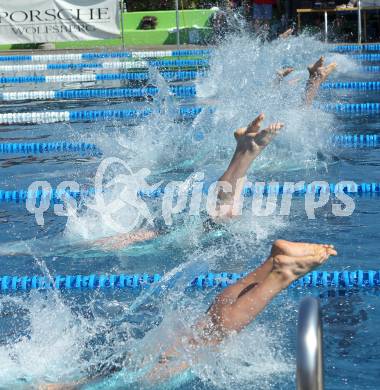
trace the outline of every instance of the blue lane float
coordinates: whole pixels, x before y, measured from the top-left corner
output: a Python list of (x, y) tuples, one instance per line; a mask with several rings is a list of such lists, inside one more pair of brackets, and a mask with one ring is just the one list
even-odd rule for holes
[(369, 51), (380, 51), (380, 44), (363, 44), (359, 45), (339, 45), (333, 48), (332, 50), (333, 52), (346, 53), (352, 52)]
[(368, 73), (380, 73), (380, 66), (364, 66), (360, 68), (360, 70), (365, 72)]
[[(36, 191), (20, 190), (0, 190), (0, 202), (5, 202), (20, 203), (30, 199), (34, 199), (38, 201), (45, 198), (54, 204), (61, 203), (64, 196), (68, 195), (77, 200), (95, 196), (95, 188), (87, 188), (80, 191), (58, 191), (54, 189), (50, 191), (44, 191), (40, 189)], [(354, 196), (371, 195), (380, 196), (380, 182), (364, 183), (357, 184), (352, 182), (351, 184), (342, 185), (341, 183), (326, 183), (325, 186), (306, 183), (295, 191), (291, 191), (295, 196), (304, 196), (305, 194), (338, 193), (346, 193)], [(266, 195), (273, 194), (286, 194), (290, 192), (291, 188), (285, 186), (277, 182), (266, 184), (256, 189), (257, 193)], [(153, 191), (137, 191), (137, 195), (143, 198), (158, 198), (163, 196), (165, 188), (161, 187)], [(246, 187), (242, 191), (244, 197), (252, 197), (255, 193), (254, 189)], [(207, 187), (203, 192), (207, 194)]]
[[(158, 274), (151, 275), (147, 274), (136, 274), (130, 275), (126, 274), (98, 275), (93, 274), (91, 275), (59, 275), (51, 277), (41, 276), (7, 276), (5, 275), (0, 277), (0, 289), (2, 293), (25, 292), (32, 290), (104, 290), (127, 289), (137, 289), (146, 288), (161, 280), (162, 276)], [(313, 271), (290, 285), (290, 288), (325, 288), (340, 289), (363, 288), (373, 288), (380, 287), (380, 271), (370, 271), (357, 270), (355, 271)], [(239, 280), (247, 275), (247, 273), (232, 273), (222, 272), (220, 273), (210, 273), (197, 276), (187, 286), (202, 289), (219, 287), (223, 288), (235, 283)]]
[[(0, 114), (0, 123), (5, 125), (20, 124), (54, 123), (63, 122), (94, 121), (114, 119), (124, 119), (143, 118), (155, 113), (159, 113), (161, 110), (154, 110), (150, 108), (144, 109), (107, 110), (90, 110), (68, 111), (39, 111), (35, 112), (7, 113)], [(380, 114), (380, 103), (342, 104), (320, 104), (316, 103), (315, 107), (319, 108), (327, 112), (331, 112), (339, 114), (347, 114), (351, 115), (356, 114)], [(202, 112), (213, 114), (217, 108), (210, 106), (183, 106), (178, 109), (177, 117), (173, 117), (173, 119), (194, 119)]]
[[(68, 111), (43, 111), (33, 112), (11, 113), (6, 113), (0, 114), (0, 124), (8, 125), (17, 124), (30, 124), (47, 123), (70, 122), (79, 122), (84, 121), (91, 122), (114, 119), (120, 120), (141, 119), (146, 117), (155, 113), (159, 114), (161, 110), (154, 110), (150, 108), (146, 108), (144, 109), (105, 110), (90, 110)], [(210, 114), (214, 112), (214, 108), (210, 107), (193, 107), (181, 106), (177, 111), (177, 115), (175, 119), (181, 120), (194, 119), (200, 112), (204, 111), (210, 113)]]
[(371, 62), (375, 62), (380, 61), (380, 54), (355, 54), (350, 57), (350, 58), (361, 61)]
[[(0, 100), (7, 101), (34, 100), (53, 100), (76, 99), (104, 99), (127, 98), (135, 98), (152, 96), (156, 96), (160, 91), (157, 87), (153, 86), (140, 88), (114, 88), (92, 89), (55, 90), (49, 91), (26, 91), (6, 92), (0, 93)], [(196, 96), (196, 87), (193, 85), (176, 85), (168, 87), (168, 91), (174, 95), (181, 98), (193, 97)]]
[(374, 147), (380, 145), (380, 136), (376, 134), (344, 134), (340, 135), (334, 135), (332, 138), (332, 143), (337, 146), (348, 147), (361, 147), (359, 146)]
[(172, 50), (154, 51), (129, 51), (117, 52), (113, 51), (105, 52), (70, 53), (47, 54), (41, 55), (16, 55), (0, 56), (0, 62), (27, 62), (25, 61), (40, 62), (67, 61), (74, 60), (90, 60), (110, 58), (150, 58), (171, 57), (208, 56), (211, 54), (211, 50), (207, 49), (196, 49), (194, 50), (191, 49), (187, 50), (178, 50), (170, 51)]
[[(24, 76), (4, 77), (0, 77), (0, 84), (11, 84), (34, 83), (58, 83), (100, 81), (119, 80), (138, 81), (147, 81), (152, 77), (148, 72), (129, 72), (125, 73), (102, 73), (98, 74), (94, 73), (76, 74), (55, 75), (49, 76)], [(193, 80), (198, 78), (207, 76), (207, 71), (203, 70), (185, 70), (181, 71), (161, 71), (160, 74), (166, 81), (180, 81)]]
[(329, 104), (321, 104), (316, 106), (326, 111), (341, 114), (376, 114), (380, 113), (380, 103), (360, 103), (356, 104), (348, 103), (336, 104), (333, 103)]
[(65, 141), (55, 141), (57, 142), (31, 143), (0, 143), (0, 153), (5, 154), (38, 154), (51, 152), (83, 153), (97, 155), (101, 154), (100, 150), (99, 150), (95, 144), (87, 143), (76, 143)]
[[(102, 154), (95, 144), (82, 142), (83, 143), (75, 143), (68, 141), (56, 141), (54, 142), (22, 143), (0, 143), (0, 153), (5, 154), (37, 154), (49, 152), (64, 152), (98, 154)], [(349, 147), (366, 146), (375, 146), (380, 144), (380, 136), (375, 134), (344, 134), (342, 135), (334, 135), (332, 139), (333, 145)]]
[(372, 91), (376, 91), (380, 90), (380, 81), (364, 81), (362, 82), (330, 82), (324, 83), (321, 85), (321, 89), (326, 90), (353, 90)]
[(139, 69), (153, 67), (161, 68), (174, 67), (208, 67), (209, 63), (208, 60), (202, 59), (187, 59), (185, 60), (159, 60), (137, 61), (119, 61), (95, 63), (64, 63), (34, 64), (8, 65), (0, 65), (0, 73), (7, 72), (30, 72), (56, 70), (81, 70), (96, 69), (94, 70), (103, 69)]

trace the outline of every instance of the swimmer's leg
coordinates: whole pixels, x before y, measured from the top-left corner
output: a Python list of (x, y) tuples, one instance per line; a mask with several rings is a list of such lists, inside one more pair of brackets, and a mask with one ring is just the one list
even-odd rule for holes
[(273, 123), (267, 129), (260, 130), (261, 125), (265, 117), (263, 112), (245, 128), (239, 128), (234, 134), (237, 144), (234, 154), (228, 167), (224, 174), (220, 177), (219, 181), (228, 182), (232, 187), (232, 192), (226, 193), (219, 190), (218, 197), (218, 204), (231, 206), (228, 212), (223, 215), (218, 215), (215, 217), (229, 217), (233, 216), (232, 209), (235, 194), (242, 190), (241, 185), (244, 178), (253, 161), (254, 161), (278, 133), (283, 126), (281, 123)]
[(283, 240), (278, 240), (273, 244), (270, 256), (262, 265), (236, 284), (225, 289), (222, 293), (218, 295), (204, 318), (195, 325), (193, 334), (178, 336), (177, 341), (161, 355), (159, 362), (149, 374), (147, 378), (152, 381), (158, 381), (183, 371), (190, 367), (189, 362), (180, 357), (184, 342), (190, 347), (196, 347), (200, 345), (217, 345), (232, 331), (240, 331), (246, 326), (264, 309), (271, 299), (288, 286), (292, 282), (326, 261), (330, 255), (338, 254), (331, 245), (325, 245), (301, 243), (294, 243)]
[[(208, 313), (210, 322), (204, 330), (207, 336), (212, 340), (217, 341), (223, 339), (226, 335), (232, 331), (240, 331), (250, 323), (266, 306), (274, 297), (284, 289), (288, 287), (291, 283), (325, 262), (332, 255), (338, 254), (331, 245), (306, 244), (290, 243), (288, 247), (290, 251), (295, 251), (295, 253), (308, 253), (304, 256), (280, 254), (275, 254), (272, 259), (272, 268), (265, 279), (260, 282), (252, 288), (246, 288), (241, 291), (237, 299), (232, 303), (221, 302), (218, 296)], [(252, 279), (254, 275), (250, 274), (244, 279)]]
[(100, 239), (93, 241), (93, 245), (99, 246), (103, 249), (108, 250), (116, 250), (124, 248), (135, 243), (150, 240), (158, 236), (158, 232), (151, 230), (140, 230), (140, 231), (117, 235), (117, 236), (108, 237)]
[(320, 86), (336, 68), (337, 64), (334, 62), (329, 65), (324, 67), (324, 57), (321, 57), (316, 63), (308, 67), (309, 74), (309, 78), (306, 87), (306, 92), (305, 101), (306, 105), (311, 105), (317, 93)]
[(276, 75), (276, 79), (279, 83), (280, 82), (287, 76), (294, 71), (294, 68), (292, 67), (286, 67), (277, 71)]
[(240, 280), (236, 283), (223, 290), (218, 296), (215, 301), (221, 304), (230, 304), (234, 303), (236, 299), (265, 279), (273, 269), (273, 257), (280, 255), (284, 255), (294, 257), (299, 257), (312, 255), (320, 246), (327, 248), (335, 249), (333, 245), (318, 244), (294, 242), (279, 239), (273, 243), (269, 257), (256, 269), (250, 273), (244, 278)]
[(294, 31), (294, 29), (292, 28), (287, 29), (284, 33), (279, 34), (278, 38), (281, 39), (286, 39), (292, 35)]

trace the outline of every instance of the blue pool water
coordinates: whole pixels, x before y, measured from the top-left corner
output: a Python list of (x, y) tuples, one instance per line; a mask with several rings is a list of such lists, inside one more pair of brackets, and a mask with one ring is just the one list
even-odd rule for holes
[[(330, 47), (308, 37), (303, 37), (263, 44), (246, 37), (236, 37), (214, 50), (208, 77), (196, 80), (197, 98), (177, 100), (169, 94), (166, 84), (153, 69), (151, 83), (161, 88), (160, 94), (152, 100), (41, 101), (2, 102), (0, 113), (63, 110), (150, 108), (160, 109), (160, 113), (141, 120), (1, 126), (0, 142), (49, 142), (60, 140), (92, 142), (102, 150), (102, 157), (76, 153), (53, 153), (0, 155), (0, 189), (26, 189), (35, 180), (47, 180), (54, 187), (64, 180), (76, 181), (84, 186), (93, 186), (95, 174), (102, 159), (116, 157), (124, 160), (134, 173), (145, 167), (151, 171), (147, 181), (151, 184), (186, 179), (195, 172), (204, 172), (208, 181), (216, 180), (226, 167), (234, 149), (233, 130), (246, 124), (260, 112), (266, 112), (266, 123), (279, 120), (286, 124), (282, 133), (255, 162), (248, 177), (253, 181), (337, 181), (379, 182), (380, 148), (339, 148), (330, 143), (332, 134), (378, 134), (379, 115), (337, 115), (302, 106), (303, 91), (307, 75), (306, 66), (323, 54), (328, 62), (336, 60), (339, 67), (329, 81), (378, 81), (378, 74), (362, 73), (348, 55), (329, 53)], [(84, 203), (79, 213), (68, 218), (56, 216), (52, 207), (44, 214), (44, 226), (38, 226), (24, 203), (0, 203), (0, 221), (2, 225), (0, 240), (1, 275), (68, 275), (99, 273), (165, 273), (182, 266), (188, 278), (207, 271), (244, 272), (259, 264), (265, 257), (273, 240), (277, 238), (334, 243), (340, 254), (323, 267), (327, 270), (377, 270), (380, 203), (377, 195), (355, 197), (355, 212), (349, 217), (334, 217), (330, 203), (317, 211), (313, 220), (307, 218), (303, 196), (294, 199), (289, 217), (277, 215), (252, 218), (248, 209), (221, 234), (205, 233), (199, 218), (192, 218), (185, 212), (175, 216), (168, 233), (152, 240), (116, 250), (93, 245), (92, 241), (114, 234), (101, 213), (91, 212)], [(121, 290), (17, 293), (0, 297), (0, 388), (26, 388), (47, 382), (69, 382), (112, 362), (119, 355), (128, 352), (126, 369), (108, 381), (89, 384), (86, 388), (159, 388), (147, 380), (143, 370), (174, 337), (175, 332), (195, 322), (212, 301), (217, 289), (188, 291), (184, 280), (173, 277), (173, 288), (138, 291)], [(265, 312), (241, 334), (230, 339), (216, 351), (183, 349), (184, 358), (192, 363), (192, 374), (165, 384), (163, 388), (200, 389), (292, 389), (295, 385), (295, 328), (299, 301), (306, 293), (321, 297), (324, 322), (326, 389), (378, 389), (380, 350), (377, 331), (380, 321), (380, 303), (378, 290), (313, 290), (284, 292), (273, 301)], [(41, 85), (2, 85), (2, 91), (78, 88), (129, 87), (130, 83), (117, 81)], [(321, 102), (379, 102), (378, 92), (339, 91), (321, 91), (317, 100)], [(193, 121), (173, 121), (173, 112), (179, 105), (204, 103), (217, 107), (214, 114), (202, 113)], [(275, 71), (283, 66), (295, 66), (295, 72), (289, 78), (298, 82), (277, 84), (274, 80)], [(116, 215), (121, 224), (128, 224), (135, 216), (127, 206)], [(150, 199), (147, 204), (156, 217), (160, 215), (160, 199)], [(126, 172), (116, 164), (109, 172), (110, 177)], [(107, 203), (116, 200), (115, 190), (106, 194)]]

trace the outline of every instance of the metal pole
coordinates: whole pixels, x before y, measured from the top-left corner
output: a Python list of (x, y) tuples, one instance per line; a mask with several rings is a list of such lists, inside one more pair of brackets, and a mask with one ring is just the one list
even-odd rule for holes
[(328, 42), (328, 15), (327, 11), (324, 12), (324, 16), (325, 32), (325, 42)]
[(311, 297), (307, 297), (301, 302), (299, 311), (297, 335), (297, 390), (324, 390), (323, 375), (323, 355), (322, 332), (321, 312), (318, 299)]
[(122, 44), (123, 50), (125, 49), (125, 45), (124, 28), (124, 19), (123, 15), (124, 7), (123, 0), (121, 0), (119, 1), (120, 17), (121, 30), (122, 40)]
[(179, 21), (179, 1), (177, 0), (175, 0), (176, 14), (176, 43), (179, 50), (180, 42), (180, 38)]
[(361, 0), (358, 0), (358, 34), (358, 43), (361, 44), (362, 42), (362, 25), (361, 8)]

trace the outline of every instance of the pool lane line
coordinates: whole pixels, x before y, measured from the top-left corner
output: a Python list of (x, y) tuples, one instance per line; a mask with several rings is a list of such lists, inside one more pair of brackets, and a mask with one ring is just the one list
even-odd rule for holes
[(54, 142), (23, 143), (0, 143), (0, 154), (37, 154), (57, 152), (68, 153), (81, 153), (96, 155), (102, 154), (95, 144), (83, 142), (56, 141)]
[[(155, 113), (160, 113), (160, 110), (154, 110), (150, 108), (143, 109), (106, 110), (89, 110), (67, 111), (46, 111), (15, 113), (6, 113), (0, 114), (0, 124), (5, 124), (9, 125), (14, 124), (30, 124), (47, 123), (70, 122), (81, 122), (85, 121), (92, 122), (101, 120), (118, 119), (141, 119)], [(191, 107), (181, 106), (177, 111), (177, 115), (175, 119), (183, 120), (184, 119), (194, 119), (201, 111), (210, 113), (214, 112), (214, 108), (210, 107)]]
[[(22, 76), (0, 77), (0, 84), (17, 84), (30, 83), (34, 84), (39, 83), (56, 83), (102, 81), (118, 80), (139, 81), (147, 81), (152, 77), (148, 72), (128, 72), (124, 73), (93, 73), (71, 74), (44, 76), (45, 75), (37, 76)], [(200, 77), (206, 77), (208, 73), (205, 69), (198, 69), (197, 70), (167, 71), (159, 71), (160, 75), (167, 81), (178, 81), (193, 80)]]
[[(30, 91), (0, 92), (0, 101), (45, 100), (85, 99), (105, 99), (128, 98), (134, 98), (152, 96), (156, 96), (160, 91), (158, 87), (152, 86), (139, 88), (113, 88), (91, 89), (54, 90)], [(174, 85), (168, 86), (167, 90), (175, 96), (183, 98), (196, 96), (196, 89), (195, 85)]]
[(355, 60), (369, 62), (375, 62), (380, 61), (380, 54), (354, 54), (350, 56), (350, 58)]
[[(138, 88), (119, 88), (69, 89), (29, 91), (0, 92), (0, 101), (44, 100), (86, 99), (104, 99), (127, 98), (133, 98), (151, 96), (157, 95), (160, 91), (158, 87), (153, 86)], [(375, 91), (380, 90), (380, 82), (340, 82), (336, 83), (325, 83), (320, 86), (324, 90), (352, 90)], [(184, 98), (197, 96), (196, 85), (172, 85), (167, 87), (171, 93), (178, 97)]]
[(321, 89), (324, 90), (353, 90), (372, 91), (376, 91), (380, 90), (380, 81), (351, 81), (347, 82), (326, 82), (321, 84)]
[(134, 59), (149, 58), (172, 57), (185, 57), (197, 56), (206, 57), (211, 54), (211, 49), (189, 49), (187, 50), (172, 50), (150, 51), (116, 51), (96, 52), (74, 53), (60, 53), (54, 54), (32, 55), (0, 55), (0, 62), (24, 62), (28, 61), (35, 62), (45, 62), (64, 61), (77, 60), (75, 61), (84, 60), (91, 60), (113, 58), (123, 58)]
[(380, 135), (374, 134), (339, 134), (337, 135), (333, 135), (331, 140), (333, 145), (343, 147), (351, 148), (362, 147), (360, 146), (367, 147), (375, 147), (380, 145)]
[[(59, 122), (82, 122), (84, 121), (93, 122), (101, 120), (118, 119), (128, 119), (143, 118), (156, 113), (158, 114), (162, 111), (149, 108), (143, 109), (105, 110), (86, 110), (64, 111), (43, 111), (15, 113), (4, 113), (0, 114), (0, 124), (6, 125), (19, 124), (58, 123)], [(339, 114), (357, 115), (380, 114), (380, 103), (338, 104), (315, 103), (314, 107), (321, 109), (327, 112)], [(217, 108), (210, 106), (181, 106), (173, 117), (173, 119), (193, 119), (198, 116), (202, 111), (208, 114), (213, 114)]]
[[(308, 184), (305, 183), (302, 187), (298, 186), (296, 192), (292, 186), (287, 185), (283, 185), (278, 182), (265, 184), (261, 186), (257, 182), (255, 190), (249, 187), (245, 187), (242, 192), (244, 197), (252, 197), (255, 193), (267, 195), (272, 194), (292, 194), (295, 196), (304, 196), (305, 194), (338, 193), (344, 193), (356, 196), (369, 195), (380, 196), (380, 182), (364, 183), (357, 184), (353, 182), (349, 184), (335, 183), (329, 183), (325, 186), (310, 183)], [(6, 189), (0, 190), (0, 202), (6, 202), (19, 203), (24, 202), (28, 199), (32, 199), (39, 201), (42, 199), (47, 199), (53, 204), (61, 203), (63, 199), (68, 195), (77, 200), (95, 196), (95, 189), (91, 187), (78, 191), (72, 191), (66, 190), (58, 191), (54, 189), (50, 191), (44, 191), (40, 189), (36, 191), (20, 190), (14, 190)], [(162, 197), (165, 191), (163, 186), (153, 191), (137, 191), (138, 196), (144, 198), (158, 198)], [(204, 187), (202, 192), (207, 194), (208, 188)]]
[(359, 114), (363, 115), (372, 114), (380, 114), (380, 103), (314, 103), (313, 106), (317, 108), (321, 109), (327, 112), (339, 114)]
[[(101, 155), (99, 148), (95, 144), (83, 142), (59, 141), (55, 141), (53, 142), (16, 143), (0, 143), (0, 154), (39, 154), (53, 152), (86, 153), (86, 154)], [(347, 148), (354, 147), (354, 148), (363, 146), (368, 147), (374, 147), (380, 144), (380, 135), (374, 134), (343, 134), (341, 135), (334, 135), (332, 138), (332, 144), (336, 146), (347, 147)]]
[[(87, 275), (57, 275), (52, 277), (32, 275), (34, 276), (0, 276), (0, 293), (25, 292), (32, 290), (100, 290), (135, 289), (147, 288), (161, 281), (166, 280), (159, 274), (155, 274), (151, 275), (143, 273), (144, 274), (122, 274), (100, 275), (95, 274)], [(304, 288), (332, 288), (330, 289), (373, 288), (380, 287), (380, 271), (364, 270), (357, 270), (353, 271), (313, 271), (292, 283), (289, 288), (303, 289)], [(246, 276), (249, 273), (230, 273), (226, 272), (214, 273), (210, 273), (199, 275), (189, 282), (187, 286), (202, 289), (219, 287), (223, 288), (235, 283)]]
[(380, 51), (380, 44), (374, 43), (372, 44), (365, 44), (345, 45), (338, 45), (334, 47), (331, 51), (332, 52), (345, 53), (357, 52), (366, 51)]
[(190, 59), (188, 60), (160, 60), (138, 61), (130, 61), (122, 62), (118, 61), (98, 63), (83, 63), (41, 64), (19, 65), (0, 65), (0, 73), (9, 72), (16, 72), (29, 71), (33, 72), (37, 71), (60, 70), (89, 70), (93, 69), (97, 70), (106, 69), (147, 69), (150, 67), (162, 68), (173, 67), (209, 67), (209, 61), (204, 59)]

